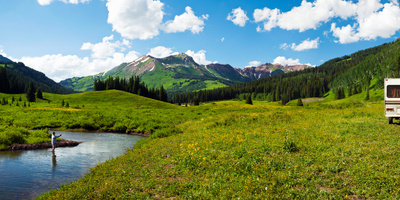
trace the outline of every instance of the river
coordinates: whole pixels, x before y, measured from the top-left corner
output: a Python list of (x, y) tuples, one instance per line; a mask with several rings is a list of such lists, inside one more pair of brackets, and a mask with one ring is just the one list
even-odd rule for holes
[(62, 134), (62, 138), (77, 141), (82, 143), (75, 147), (56, 148), (54, 156), (53, 155), (51, 149), (22, 151), (11, 152), (7, 151), (0, 152), (0, 199), (32, 199), (52, 189), (57, 189), (60, 185), (80, 179), (90, 168), (111, 158), (114, 158), (126, 152), (126, 148), (131, 148), (139, 140), (143, 137), (124, 134), (104, 133), (82, 133), (76, 132), (56, 131), (56, 135)]

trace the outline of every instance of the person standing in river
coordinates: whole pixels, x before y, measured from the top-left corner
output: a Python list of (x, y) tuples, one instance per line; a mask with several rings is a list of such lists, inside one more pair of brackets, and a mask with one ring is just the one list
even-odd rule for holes
[(52, 145), (52, 149), (53, 153), (56, 147), (57, 139), (57, 138), (61, 137), (62, 134), (61, 134), (58, 136), (55, 135), (55, 132), (53, 132), (52, 135), (52, 140), (51, 141)]

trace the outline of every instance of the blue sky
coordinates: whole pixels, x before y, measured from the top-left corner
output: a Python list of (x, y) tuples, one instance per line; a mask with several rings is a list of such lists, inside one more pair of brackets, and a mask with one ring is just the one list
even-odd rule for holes
[(0, 54), (16, 61), (20, 61), (57, 81), (73, 77), (91, 75), (107, 71), (123, 62), (129, 62), (145, 54), (161, 57), (183, 52), (193, 57), (200, 64), (218, 63), (229, 64), (236, 68), (243, 68), (247, 66), (256, 66), (264, 63), (297, 64), (308, 64), (317, 66), (330, 59), (396, 40), (400, 35), (400, 8), (397, 0), (285, 0), (279, 1), (263, 0), (147, 0), (0, 0), (1, 9), (0, 16)]

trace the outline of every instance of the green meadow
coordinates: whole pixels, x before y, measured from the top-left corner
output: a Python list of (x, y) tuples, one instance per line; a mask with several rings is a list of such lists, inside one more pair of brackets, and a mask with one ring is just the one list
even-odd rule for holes
[[(370, 101), (364, 101), (365, 93), (358, 94), (342, 100), (336, 100), (330, 95), (323, 99), (303, 99), (304, 107), (296, 106), (297, 100), (289, 102), (285, 107), (276, 102), (253, 101), (253, 105), (248, 105), (241, 101), (227, 101), (205, 103), (195, 107), (178, 106), (119, 91), (103, 91), (66, 95), (44, 94), (44, 99), (25, 107), (13, 104), (0, 106), (0, 130), (21, 129), (41, 129), (50, 128), (83, 130), (103, 130), (121, 132), (131, 131), (152, 134), (151, 136), (141, 140), (123, 155), (91, 168), (83, 178), (42, 195), (39, 199), (223, 199), (400, 199), (400, 158), (400, 136), (398, 124), (388, 125), (388, 119), (384, 116), (383, 91), (370, 90)], [(0, 94), (0, 98), (12, 98), (12, 95)], [(63, 99), (70, 107), (61, 106)]]

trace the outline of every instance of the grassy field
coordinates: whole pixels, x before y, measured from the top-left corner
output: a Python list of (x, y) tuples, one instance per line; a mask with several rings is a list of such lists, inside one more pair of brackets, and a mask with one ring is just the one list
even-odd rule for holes
[[(126, 130), (134, 130), (141, 126), (144, 131), (154, 131), (153, 136), (142, 140), (123, 155), (92, 168), (84, 178), (43, 195), (39, 199), (148, 199), (176, 198), (181, 199), (265, 199), (400, 199), (400, 161), (398, 157), (400, 150), (399, 124), (389, 125), (383, 111), (382, 92), (372, 90), (370, 94), (371, 100), (367, 102), (363, 100), (366, 94), (359, 94), (343, 100), (334, 101), (330, 95), (323, 101), (311, 101), (303, 107), (296, 107), (296, 99), (285, 106), (274, 103), (253, 101), (254, 105), (247, 105), (242, 101), (227, 101), (203, 104), (197, 107), (181, 107), (156, 101), (117, 91), (96, 92), (68, 95), (45, 95), (51, 102), (46, 101), (35, 103), (27, 108), (11, 106), (0, 106), (1, 125), (6, 126), (7, 119), (15, 124), (29, 128), (37, 126), (44, 127), (51, 124), (66, 128), (72, 123), (85, 123), (99, 128), (126, 127)], [(70, 108), (60, 107), (61, 99), (70, 103)], [(36, 118), (36, 123), (28, 122)]]

